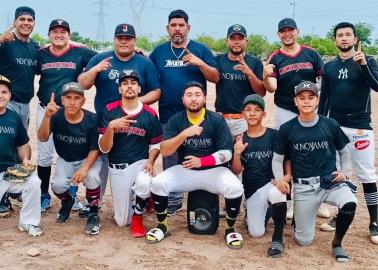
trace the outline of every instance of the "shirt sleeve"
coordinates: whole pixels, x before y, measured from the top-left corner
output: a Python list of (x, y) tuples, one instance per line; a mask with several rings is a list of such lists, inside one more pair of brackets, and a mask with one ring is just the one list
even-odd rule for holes
[(97, 129), (98, 125), (98, 118), (96, 117), (92, 117), (94, 118), (89, 118), (94, 122), (90, 123), (92, 124), (91, 130), (90, 128), (89, 143), (90, 151), (97, 150), (99, 149), (98, 143), (98, 139), (99, 135), (96, 129)]
[(208, 65), (210, 66), (218, 69), (217, 64), (215, 60), (215, 58), (213, 54), (212, 53), (209, 48), (204, 45), (203, 54), (201, 59)]
[(24, 145), (29, 142), (29, 138), (26, 130), (20, 118), (18, 120), (17, 126), (17, 130), (18, 130), (15, 142), (17, 147)]
[(362, 65), (361, 67), (362, 73), (366, 81), (370, 88), (377, 92), (378, 92), (378, 68), (376, 60), (373, 57), (369, 56), (370, 57), (366, 57), (367, 63), (366, 65)]
[(178, 122), (179, 123), (178, 115), (173, 115), (175, 116), (170, 117), (164, 129), (163, 135), (163, 139), (166, 140), (170, 139), (178, 135), (180, 131), (179, 130)]
[(343, 131), (339, 125), (335, 120), (331, 119), (330, 119), (332, 123), (334, 140), (334, 143), (336, 150), (341, 150), (350, 142), (348, 137), (347, 136)]
[(85, 65), (87, 66), (91, 59), (96, 55), (97, 55), (97, 52), (94, 51), (86, 48), (83, 49), (85, 49), (84, 58), (83, 56), (84, 64)]
[(146, 67), (146, 88), (143, 94), (145, 94), (160, 87), (160, 83), (159, 79), (158, 72), (154, 64), (151, 60), (147, 58), (148, 60)]
[(227, 125), (226, 121), (220, 115), (214, 126), (216, 130), (215, 135), (217, 150), (228, 150), (233, 151), (233, 143), (232, 136), (230, 130)]
[(100, 56), (98, 53), (97, 55), (93, 56), (89, 61), (84, 69), (84, 71), (88, 71), (89, 70), (96, 65), (101, 61)]
[(287, 136), (286, 137), (285, 127), (283, 126), (281, 126), (278, 132), (275, 137), (274, 142), (274, 152), (280, 155), (287, 155), (288, 146), (288, 142), (286, 138)]
[(252, 70), (258, 78), (258, 79), (262, 80), (263, 78), (263, 66), (262, 62), (258, 59), (256, 57), (255, 62), (254, 68), (252, 68)]
[(314, 67), (316, 74), (317, 77), (323, 75), (323, 69), (324, 63), (319, 53), (314, 50), (315, 56), (315, 64), (314, 62), (315, 66)]
[(322, 77), (321, 85), (320, 102), (319, 100), (318, 114), (322, 115), (327, 116), (329, 112), (329, 91), (327, 74), (325, 72)]
[(155, 115), (152, 120), (152, 130), (150, 138), (150, 144), (156, 144), (161, 142), (163, 138), (163, 134), (161, 125), (159, 119), (157, 115)]
[(108, 125), (110, 121), (110, 119), (109, 112), (105, 109), (104, 109), (101, 115), (102, 116), (100, 120), (99, 119), (99, 124), (98, 133), (103, 135), (106, 131)]

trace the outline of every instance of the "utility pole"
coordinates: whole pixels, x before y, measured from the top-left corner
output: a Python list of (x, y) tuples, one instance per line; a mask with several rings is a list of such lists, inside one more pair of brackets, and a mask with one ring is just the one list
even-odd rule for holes
[(94, 14), (98, 16), (97, 30), (96, 35), (96, 40), (100, 42), (100, 50), (103, 50), (103, 44), (105, 41), (106, 34), (105, 33), (105, 29), (104, 16), (108, 14), (105, 14), (104, 11), (104, 5), (106, 4), (104, 0), (98, 0), (98, 1), (93, 4), (95, 4), (99, 6), (99, 8), (98, 13)]
[(296, 4), (296, 0), (291, 0), (293, 1), (289, 1), (290, 4), (293, 8), (293, 13), (292, 18), (295, 19), (295, 12)]
[(137, 35), (141, 35), (142, 32), (141, 15), (143, 11), (145, 4), (145, 0), (130, 0), (130, 5), (133, 16), (133, 24), (136, 30)]

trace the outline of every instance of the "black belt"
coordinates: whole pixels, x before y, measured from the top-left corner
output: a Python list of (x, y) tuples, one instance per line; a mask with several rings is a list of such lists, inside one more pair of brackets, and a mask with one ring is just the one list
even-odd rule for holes
[(320, 182), (320, 176), (315, 176), (317, 177), (300, 178), (294, 178), (293, 181), (294, 183), (308, 185), (316, 184)]
[(124, 169), (128, 167), (130, 165), (127, 163), (121, 163), (117, 164), (109, 163), (109, 167), (110, 167), (114, 169)]

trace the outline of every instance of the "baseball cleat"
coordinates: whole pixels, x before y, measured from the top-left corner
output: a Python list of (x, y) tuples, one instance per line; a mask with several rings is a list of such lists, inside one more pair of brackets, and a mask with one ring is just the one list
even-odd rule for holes
[(336, 246), (332, 248), (332, 251), (335, 257), (335, 259), (339, 262), (348, 262), (349, 260), (349, 258), (345, 253), (342, 247), (340, 246)]
[(78, 211), (82, 209), (83, 209), (83, 205), (80, 201), (78, 197), (77, 196), (75, 197), (74, 198), (75, 201), (73, 206), (72, 209), (74, 211)]
[(43, 193), (41, 196), (41, 211), (42, 213), (50, 209), (51, 207), (51, 197), (49, 193)]
[(18, 229), (22, 232), (26, 232), (29, 234), (27, 235), (34, 236), (34, 237), (41, 236), (43, 234), (43, 230), (38, 226), (36, 226), (29, 224), (25, 224), (19, 223), (18, 225)]
[(376, 222), (375, 222), (369, 225), (370, 236), (370, 239), (373, 244), (378, 244), (378, 226)]
[(61, 223), (66, 222), (69, 218), (71, 210), (75, 202), (74, 198), (69, 194), (68, 195), (66, 200), (61, 202), (61, 207), (57, 215), (57, 223)]
[(101, 227), (100, 220), (98, 213), (92, 213), (88, 215), (87, 222), (85, 228), (85, 233), (89, 235), (97, 235), (99, 232)]
[(327, 204), (322, 203), (319, 208), (317, 212), (317, 216), (319, 217), (326, 218), (330, 218), (331, 216), (330, 212), (326, 205)]
[(326, 223), (321, 224), (320, 229), (321, 231), (325, 231), (329, 232), (337, 230), (336, 229), (336, 217), (333, 217), (331, 220)]
[(179, 211), (183, 209), (182, 206), (182, 204), (178, 205), (172, 205), (168, 206), (167, 211), (167, 216), (173, 216)]
[(90, 210), (90, 206), (89, 204), (85, 204), (82, 209), (78, 211), (78, 213), (79, 217), (83, 218), (87, 218), (89, 216)]
[(279, 258), (283, 257), (284, 247), (284, 245), (280, 242), (276, 241), (272, 241), (271, 246), (268, 250), (267, 255), (270, 257), (275, 258)]

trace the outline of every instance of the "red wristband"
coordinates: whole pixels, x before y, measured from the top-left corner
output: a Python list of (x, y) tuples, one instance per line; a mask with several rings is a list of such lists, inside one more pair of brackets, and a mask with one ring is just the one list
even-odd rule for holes
[(216, 160), (214, 156), (213, 155), (209, 155), (207, 156), (201, 157), (200, 159), (201, 163), (201, 167), (205, 167), (214, 166), (216, 165)]

